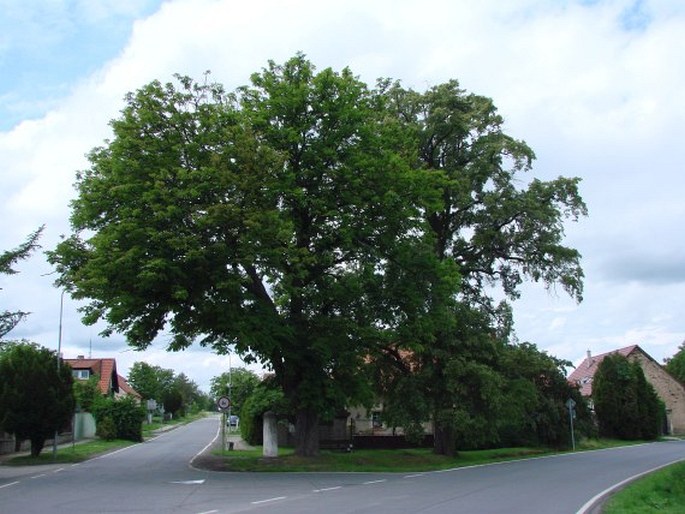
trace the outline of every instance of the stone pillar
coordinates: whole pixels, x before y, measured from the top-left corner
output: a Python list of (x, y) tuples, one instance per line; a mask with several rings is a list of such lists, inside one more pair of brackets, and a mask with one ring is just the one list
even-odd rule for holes
[(263, 415), (263, 457), (278, 457), (278, 439), (276, 419), (276, 416), (273, 412), (269, 411)]

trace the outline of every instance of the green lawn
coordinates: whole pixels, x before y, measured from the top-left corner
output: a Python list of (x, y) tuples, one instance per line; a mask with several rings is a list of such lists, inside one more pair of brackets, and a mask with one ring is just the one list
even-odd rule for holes
[(8, 459), (5, 464), (21, 466), (28, 465), (36, 465), (56, 463), (74, 463), (83, 461), (98, 455), (106, 453), (135, 444), (133, 441), (119, 440), (107, 441), (100, 439), (95, 439), (90, 441), (78, 443), (72, 446), (66, 446), (58, 447), (56, 457), (53, 457), (52, 447), (45, 447), (38, 457), (34, 458), (29, 455), (18, 456)]
[[(470, 451), (461, 451), (455, 458), (435, 454), (429, 448), (396, 450), (355, 450), (349, 453), (338, 451), (323, 451), (317, 458), (302, 458), (294, 455), (293, 449), (283, 448), (279, 449), (279, 458), (263, 459), (261, 446), (251, 450), (214, 451), (214, 455), (223, 459), (223, 469), (234, 471), (323, 472), (420, 472), (483, 464), (560, 453), (556, 450), (545, 448), (529, 448), (525, 447)], [(28, 456), (19, 456), (9, 459), (5, 464), (12, 465), (29, 465), (78, 462), (136, 443), (122, 440), (106, 441), (97, 439), (70, 446), (63, 446), (58, 449), (57, 458), (53, 459), (52, 448), (46, 447), (40, 456), (35, 459)], [(635, 443), (601, 439), (603, 440), (585, 440), (579, 443), (578, 450), (588, 450), (621, 446)], [(188, 422), (187, 417), (172, 424)], [(144, 430), (145, 437), (154, 434)], [(151, 429), (160, 428), (153, 425)]]
[(223, 456), (226, 469), (236, 471), (270, 471), (287, 472), (302, 471), (315, 472), (319, 471), (338, 472), (418, 472), (499, 461), (546, 454), (551, 450), (532, 448), (510, 448), (491, 450), (460, 452), (458, 457), (454, 458), (434, 454), (431, 449), (373, 450), (355, 450), (351, 452), (331, 451), (322, 450), (320, 456), (313, 458), (304, 458), (293, 455), (293, 449), (285, 448), (279, 449), (279, 457), (263, 459), (261, 446), (252, 450), (216, 451), (215, 455)]
[[(291, 448), (280, 448), (278, 458), (263, 458), (261, 446), (253, 450), (214, 451), (214, 455), (224, 458), (224, 470), (239, 471), (317, 472), (323, 471), (334, 472), (418, 472), (445, 469), (548, 455), (561, 452), (547, 448), (531, 448), (525, 447), (470, 451), (460, 451), (455, 458), (434, 454), (431, 449), (379, 450), (354, 450), (350, 453), (339, 451), (322, 451), (317, 458), (303, 458), (295, 456)], [(643, 443), (645, 441), (623, 441), (603, 439), (581, 440), (577, 446), (578, 451), (602, 449)]]
[(681, 462), (662, 469), (643, 478), (629, 485), (610, 499), (601, 511), (605, 514), (644, 514), (657, 512), (667, 514), (680, 514), (685, 511), (685, 462)]

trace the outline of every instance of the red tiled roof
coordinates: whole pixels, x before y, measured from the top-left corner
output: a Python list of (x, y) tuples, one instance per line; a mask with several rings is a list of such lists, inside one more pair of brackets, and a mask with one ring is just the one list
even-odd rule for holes
[(116, 362), (114, 358), (94, 359), (76, 358), (78, 359), (64, 359), (63, 362), (67, 364), (74, 370), (88, 370), (93, 374), (99, 375), (99, 381), (98, 385), (101, 392), (106, 395), (113, 391), (118, 393), (119, 385), (117, 380), (118, 376), (116, 369)]
[(142, 395), (132, 388), (125, 378), (118, 374), (118, 383), (120, 391), (124, 393), (129, 396), (133, 396), (138, 399), (142, 399)]
[(636, 350), (646, 353), (637, 345), (632, 345), (620, 349), (594, 356), (587, 357), (568, 377), (569, 382), (580, 387), (580, 391), (583, 396), (590, 396), (592, 392), (592, 382), (595, 373), (599, 365), (606, 356), (617, 353), (627, 357)]

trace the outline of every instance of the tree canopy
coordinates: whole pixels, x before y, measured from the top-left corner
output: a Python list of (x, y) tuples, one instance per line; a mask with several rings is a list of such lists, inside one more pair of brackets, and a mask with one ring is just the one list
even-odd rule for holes
[(145, 399), (155, 400), (161, 405), (163, 401), (164, 392), (172, 388), (175, 372), (171, 369), (167, 369), (140, 361), (137, 361), (131, 367), (127, 379), (131, 386)]
[[(510, 299), (518, 298), (520, 284), (525, 280), (540, 281), (549, 287), (558, 283), (579, 302), (582, 298), (583, 275), (578, 251), (563, 245), (565, 219), (575, 220), (586, 214), (586, 207), (578, 191), (578, 179), (560, 177), (547, 183), (534, 178), (526, 185), (521, 174), (530, 170), (535, 153), (523, 142), (502, 132), (503, 121), (490, 98), (465, 93), (454, 80), (419, 93), (389, 82), (381, 83), (391, 113), (413, 137), (416, 153), (413, 167), (429, 174), (434, 195), (424, 212), (426, 241), (432, 243), (432, 258), (442, 267), (454, 266), (460, 278), (459, 287), (444, 288), (444, 275), (424, 276), (433, 284), (424, 295), (428, 308), (413, 311), (404, 319), (391, 347), (382, 348), (380, 362), (387, 367), (394, 360), (390, 369), (409, 375), (408, 382), (413, 384), (413, 416), (416, 421), (433, 420), (437, 453), (452, 453), (468, 433), (471, 445), (479, 437), (489, 440), (497, 436), (495, 421), (503, 397), (499, 392), (503, 382), (497, 371), (498, 347), (508, 342), (512, 329), (511, 312), (507, 303), (497, 304), (494, 299), (495, 285)], [(409, 367), (401, 362), (407, 351), (411, 354)], [(385, 390), (385, 396), (401, 390), (393, 387)]]
[(129, 372), (127, 379), (133, 388), (146, 400), (154, 400), (168, 412), (174, 415), (182, 415), (194, 409), (204, 408), (206, 404), (206, 399), (204, 395), (199, 389), (196, 383), (189, 379), (184, 373), (176, 374), (173, 370), (139, 361), (133, 364)]
[(563, 246), (563, 221), (586, 213), (574, 179), (534, 180), (525, 187), (517, 174), (529, 169), (534, 154), (525, 144), (501, 133), (502, 120), (489, 99), (465, 94), (454, 80), (420, 94), (384, 79), (371, 89), (347, 69), (319, 71), (301, 54), (280, 65), (273, 62), (251, 77), (251, 84), (228, 94), (220, 85), (178, 76), (176, 84), (155, 81), (128, 95), (120, 117), (112, 121), (113, 139), (90, 152), (90, 168), (78, 173), (71, 217), (73, 232), (49, 256), (60, 273), (59, 281), (75, 298), (90, 300), (83, 311), (85, 322), (107, 321), (107, 333), (120, 330), (134, 347), (145, 348), (164, 329), (171, 334), (170, 350), (181, 350), (196, 341), (221, 353), (232, 351), (270, 367), (295, 416), (297, 453), (310, 456), (318, 451), (318, 420), (351, 403), (369, 403), (372, 393), (367, 374), (362, 372), (369, 360), (393, 347), (414, 352), (437, 386), (425, 398), (434, 416), (450, 407), (446, 392), (463, 389), (458, 382), (470, 376), (475, 387), (497, 387), (489, 378), (488, 336), (473, 330), (503, 324), (508, 310), (494, 305), (486, 286), (499, 282), (508, 296), (516, 297), (522, 279), (562, 284), (575, 298), (581, 298), (582, 280), (578, 251)]
[(685, 342), (679, 346), (678, 351), (675, 355), (667, 360), (665, 366), (666, 370), (670, 373), (676, 378), (683, 383), (685, 383)]
[(72, 387), (73, 378), (71, 368), (65, 364), (58, 367), (57, 357), (54, 352), (31, 343), (21, 342), (7, 344), (0, 352), (0, 428), (14, 435), (17, 441), (31, 440), (31, 455), (35, 457), (42, 451), (46, 439), (53, 436), (67, 424), (74, 412), (75, 402)]
[(253, 372), (244, 368), (234, 368), (229, 372), (225, 372), (218, 376), (212, 378), (210, 388), (210, 394), (214, 401), (221, 396), (226, 396), (230, 398), (233, 413), (239, 413), (248, 397), (249, 397), (260, 382), (259, 377)]

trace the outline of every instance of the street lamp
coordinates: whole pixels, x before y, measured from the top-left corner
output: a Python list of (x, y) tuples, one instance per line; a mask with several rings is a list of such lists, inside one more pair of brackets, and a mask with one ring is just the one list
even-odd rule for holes
[[(66, 290), (63, 289), (60, 296), (59, 326), (58, 331), (58, 338), (57, 361), (57, 368), (58, 380), (61, 366), (60, 360), (61, 360), (62, 328), (63, 315), (64, 294)], [(57, 444), (59, 428), (56, 428), (55, 431), (53, 443), (53, 459), (56, 459), (57, 451)]]
[(231, 419), (232, 411), (231, 413), (232, 405), (232, 371), (231, 358), (231, 354), (229, 351), (229, 374), (228, 393), (228, 397), (230, 402), (229, 404), (228, 415), (229, 431), (232, 431), (231, 423)]

